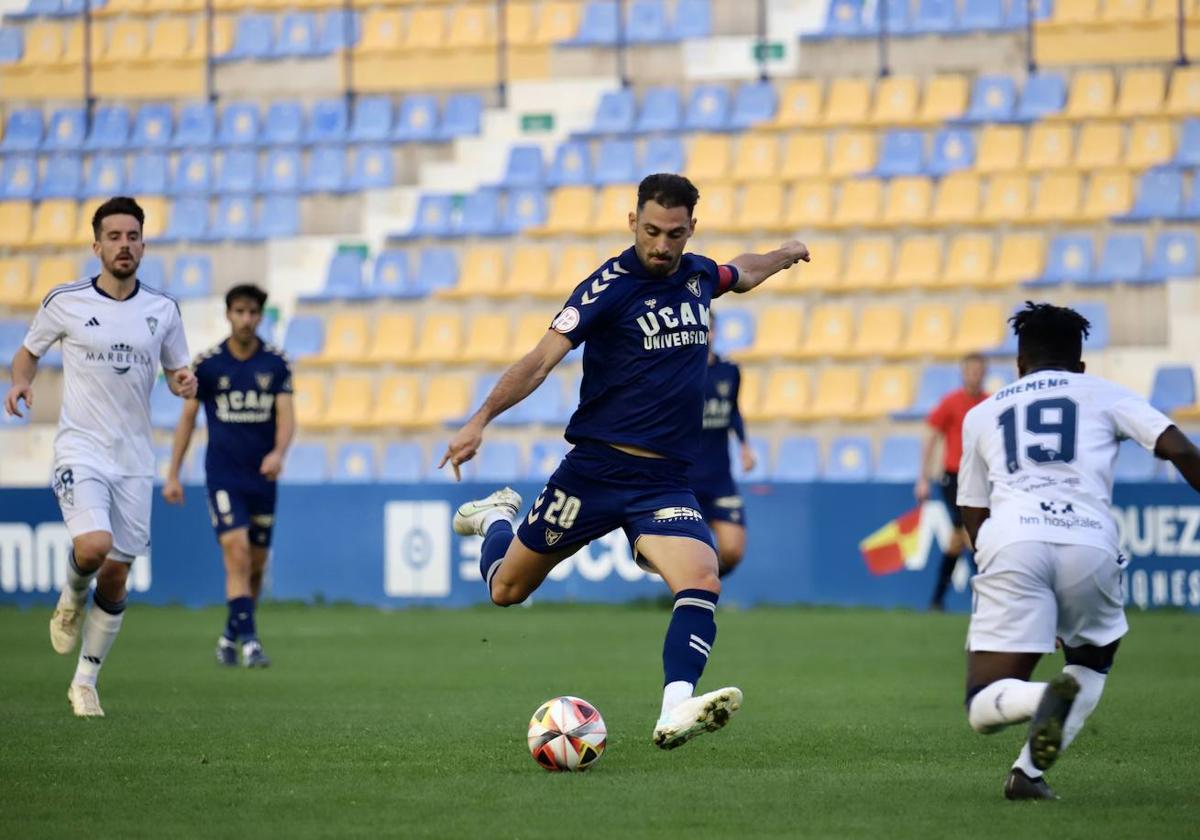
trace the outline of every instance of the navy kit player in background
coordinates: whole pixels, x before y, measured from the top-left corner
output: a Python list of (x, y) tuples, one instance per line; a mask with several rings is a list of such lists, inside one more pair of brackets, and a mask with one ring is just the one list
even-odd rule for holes
[(484, 536), (479, 567), (494, 603), (503, 606), (521, 603), (540, 585), (554, 566), (589, 542), (621, 526), (639, 562), (662, 577), (676, 598), (663, 649), (665, 683), (661, 715), (652, 737), (658, 746), (669, 750), (704, 732), (719, 729), (741, 705), (742, 691), (732, 686), (692, 698), (716, 637), (715, 610), (720, 589), (716, 554), (686, 472), (696, 456), (701, 427), (708, 356), (710, 301), (727, 291), (748, 292), (775, 273), (809, 258), (806, 246), (793, 241), (766, 255), (743, 254), (726, 267), (683, 250), (697, 225), (692, 213), (700, 195), (690, 181), (678, 175), (650, 175), (639, 184), (636, 211), (628, 215), (635, 246), (607, 261), (577, 287), (536, 347), (503, 375), (483, 405), (451, 440), (441, 462), (457, 468), (476, 455), (487, 423), (531, 394), (571, 349), (586, 341), (579, 404), (564, 434), (573, 447), (513, 533), (523, 500), (509, 487), (460, 507), (453, 521), (457, 534)]
[(198, 356), (193, 366), (199, 384), (196, 398), (186, 402), (176, 430), (168, 477), (162, 492), (168, 502), (181, 505), (184, 495), (179, 476), (201, 403), (205, 410), (209, 438), (205, 461), (209, 509), (225, 561), (228, 619), (215, 651), (220, 665), (236, 666), (240, 643), (243, 666), (264, 667), (270, 664), (258, 638), (255, 617), (274, 524), (277, 482), (295, 429), (291, 368), (282, 352), (257, 337), (267, 293), (253, 285), (241, 285), (226, 294), (227, 317), (232, 331), (229, 338)]
[(741, 375), (737, 365), (718, 356), (712, 349), (712, 341), (716, 334), (716, 313), (710, 312), (710, 347), (699, 453), (689, 472), (690, 485), (695, 493), (705, 520), (711, 528), (716, 541), (720, 577), (724, 577), (739, 565), (745, 553), (745, 522), (744, 504), (732, 475), (729, 447), (729, 432), (733, 432), (740, 444), (740, 455), (743, 471), (748, 472), (754, 468), (756, 461), (754, 453), (747, 442), (744, 422), (739, 409)]

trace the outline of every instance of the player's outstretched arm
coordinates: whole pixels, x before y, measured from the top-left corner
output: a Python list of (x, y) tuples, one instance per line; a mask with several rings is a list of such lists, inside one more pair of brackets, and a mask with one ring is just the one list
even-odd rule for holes
[(1161, 434), (1156, 443), (1155, 455), (1171, 462), (1193, 489), (1200, 491), (1200, 451), (1193, 442), (1176, 427), (1172, 425)]
[(200, 404), (197, 399), (188, 399), (185, 403), (174, 433), (170, 463), (162, 491), (163, 498), (170, 504), (182, 504), (184, 500), (184, 493), (180, 478), (182, 465), (191, 441)]
[(779, 248), (766, 254), (755, 254), (749, 253), (738, 256), (729, 263), (738, 269), (738, 279), (732, 288), (733, 292), (742, 293), (750, 291), (778, 272), (790, 268), (801, 261), (810, 262), (810, 256), (807, 246), (795, 239), (785, 243)]
[(570, 350), (572, 346), (571, 341), (558, 332), (550, 329), (529, 353), (505, 371), (482, 405), (450, 441), (438, 466), (439, 470), (449, 462), (454, 469), (456, 481), (461, 479), (459, 466), (474, 457), (482, 441), (483, 430), (496, 417), (530, 395)]
[(276, 425), (275, 446), (264, 458), (260, 466), (260, 473), (270, 480), (275, 481), (281, 475), (287, 452), (293, 439), (296, 427), (293, 395), (289, 393), (279, 393), (276, 397)]
[(38, 358), (22, 345), (14, 355), (11, 367), (11, 380), (12, 384), (5, 397), (5, 409), (10, 416), (23, 417), (19, 409), (19, 401), (24, 401), (28, 410), (32, 408), (33, 397), (32, 384), (38, 369)]

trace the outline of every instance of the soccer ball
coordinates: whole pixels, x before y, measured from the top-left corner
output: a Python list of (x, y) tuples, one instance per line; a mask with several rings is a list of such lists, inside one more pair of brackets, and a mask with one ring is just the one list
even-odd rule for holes
[(607, 732), (605, 723), (597, 709), (585, 700), (572, 696), (560, 696), (543, 703), (534, 714), (528, 727), (528, 742), (531, 755), (538, 764), (548, 771), (583, 771), (592, 766), (602, 755), (606, 746)]

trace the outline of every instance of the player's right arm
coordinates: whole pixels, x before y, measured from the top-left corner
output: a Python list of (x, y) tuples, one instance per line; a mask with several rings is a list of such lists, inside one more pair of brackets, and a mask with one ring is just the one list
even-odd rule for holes
[(980, 449), (980, 422), (986, 422), (985, 414), (974, 409), (967, 416), (963, 425), (963, 450), (958, 477), (958, 495), (955, 501), (961, 512), (964, 526), (973, 549), (978, 551), (977, 541), (979, 530), (990, 515), (991, 486), (987, 461)]
[(1154, 452), (1158, 457), (1171, 462), (1193, 489), (1200, 491), (1200, 449), (1173, 424), (1161, 434), (1156, 443)]
[(184, 500), (184, 493), (180, 478), (181, 469), (194, 431), (196, 419), (200, 406), (199, 399), (192, 398), (185, 400), (182, 412), (174, 434), (170, 464), (162, 491), (163, 498), (170, 504), (182, 504)]
[(54, 293), (47, 297), (37, 312), (23, 341), (13, 358), (11, 369), (11, 386), (5, 397), (5, 409), (9, 415), (21, 417), (18, 404), (22, 399), (28, 408), (32, 409), (32, 384), (37, 372), (39, 358), (44, 356), (51, 346), (66, 334), (59, 303), (54, 302)]
[(32, 384), (38, 368), (38, 358), (22, 345), (14, 356), (11, 367), (11, 378), (12, 384), (5, 397), (5, 409), (10, 416), (23, 417), (19, 407), (19, 402), (23, 400), (28, 409), (32, 409), (33, 396), (32, 389)]

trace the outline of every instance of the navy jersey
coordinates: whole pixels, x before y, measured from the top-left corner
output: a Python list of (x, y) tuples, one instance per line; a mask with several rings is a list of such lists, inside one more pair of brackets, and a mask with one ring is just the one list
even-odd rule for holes
[(689, 473), (689, 482), (698, 495), (723, 495), (733, 492), (732, 474), (729, 453), (729, 431), (733, 431), (740, 442), (745, 440), (744, 424), (738, 406), (740, 386), (740, 372), (737, 365), (718, 357), (707, 369), (702, 427), (698, 456)]
[(275, 446), (276, 428), (275, 400), (278, 393), (292, 394), (292, 377), (289, 363), (281, 351), (261, 341), (258, 350), (248, 360), (239, 360), (230, 353), (226, 340), (198, 356), (193, 366), (198, 382), (197, 398), (204, 406), (208, 429), (208, 441), (205, 465), (209, 485), (227, 488), (254, 488), (270, 482), (259, 473), (262, 460)]
[(574, 444), (587, 439), (635, 446), (688, 464), (695, 459), (702, 417), (707, 366), (709, 309), (712, 300), (737, 283), (737, 269), (694, 254), (684, 254), (676, 271), (662, 278), (647, 273), (632, 247), (604, 265), (577, 287), (550, 326), (577, 346), (585, 342), (579, 405), (568, 425), (564, 437)]

